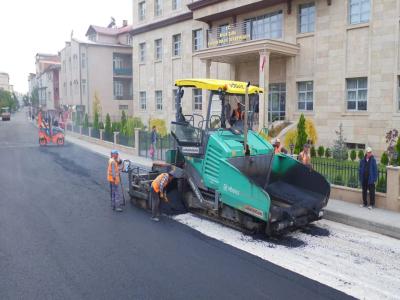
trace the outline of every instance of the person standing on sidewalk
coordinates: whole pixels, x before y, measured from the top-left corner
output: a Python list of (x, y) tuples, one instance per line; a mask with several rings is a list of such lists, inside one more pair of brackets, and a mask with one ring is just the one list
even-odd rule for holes
[(303, 149), (303, 151), (299, 153), (298, 157), (298, 161), (300, 162), (311, 169), (312, 167), (310, 151), (310, 145), (308, 144), (304, 144)]
[(119, 166), (122, 162), (119, 158), (119, 154), (117, 150), (112, 150), (111, 153), (111, 157), (109, 160), (108, 165), (107, 178), (110, 184), (111, 203), (112, 209), (117, 211), (118, 212), (122, 212), (121, 204), (120, 187), (120, 179), (121, 181), (120, 175)]
[(156, 126), (154, 126), (152, 127), (151, 138), (151, 142), (150, 155), (152, 160), (154, 160), (156, 156), (156, 151), (157, 151), (156, 147), (157, 139), (157, 133)]
[(365, 157), (360, 161), (359, 168), (359, 178), (362, 188), (362, 192), (363, 204), (359, 205), (362, 207), (367, 207), (368, 203), (367, 202), (367, 191), (369, 191), (370, 203), (367, 209), (372, 209), (375, 205), (375, 185), (378, 177), (378, 173), (377, 164), (375, 159), (372, 153), (372, 149), (369, 147), (367, 147)]

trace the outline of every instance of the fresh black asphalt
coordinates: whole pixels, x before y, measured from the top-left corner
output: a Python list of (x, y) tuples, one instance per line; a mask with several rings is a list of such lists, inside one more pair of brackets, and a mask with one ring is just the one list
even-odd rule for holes
[(24, 113), (20, 113), (9, 122), (0, 122), (0, 299), (344, 299), (348, 296), (340, 292), (203, 235), (192, 229), (165, 217), (158, 223), (152, 222), (148, 213), (128, 204), (124, 212), (119, 214), (110, 209), (108, 185), (106, 179), (107, 160), (103, 157), (72, 144), (67, 144), (63, 147), (39, 147), (36, 128), (26, 120)]

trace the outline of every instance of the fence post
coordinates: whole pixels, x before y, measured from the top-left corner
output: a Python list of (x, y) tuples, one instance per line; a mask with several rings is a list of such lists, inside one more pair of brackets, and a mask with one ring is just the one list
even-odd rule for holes
[(82, 126), (79, 126), (79, 134), (82, 135)]
[(91, 133), (92, 127), (88, 127), (88, 136), (91, 137)]
[(71, 123), (71, 132), (74, 132), (74, 123)]
[(400, 211), (400, 206), (399, 197), (400, 193), (399, 190), (400, 171), (400, 167), (388, 166), (387, 169), (387, 190), (386, 195), (387, 199), (385, 200), (387, 201), (386, 208), (390, 210), (399, 211)]
[(114, 132), (114, 141), (113, 139), (114, 143), (114, 144), (118, 144), (119, 140), (118, 142), (119, 134), (119, 132)]
[(140, 148), (139, 145), (139, 134), (140, 130), (139, 128), (135, 128), (134, 131), (134, 141), (135, 139), (134, 154), (136, 156), (140, 156), (139, 149)]
[(103, 140), (104, 129), (100, 129), (100, 140)]

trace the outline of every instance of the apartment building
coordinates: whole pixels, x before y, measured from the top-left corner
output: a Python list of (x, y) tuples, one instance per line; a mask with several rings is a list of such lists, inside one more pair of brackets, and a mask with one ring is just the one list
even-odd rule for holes
[(129, 115), (132, 115), (133, 110), (132, 103), (132, 50), (130, 34), (132, 28), (125, 20), (120, 28), (113, 26), (105, 27), (90, 25), (86, 33), (87, 41), (82, 41), (72, 37), (70, 41), (66, 42), (65, 48), (60, 51), (61, 61), (60, 87), (61, 91), (61, 104), (69, 106), (79, 112), (84, 113), (88, 113), (90, 120), (93, 116), (93, 104), (96, 97), (100, 101), (102, 118), (108, 113), (115, 119), (119, 117), (123, 110)]
[[(314, 120), (318, 131), (320, 144), (331, 145), (338, 127), (342, 122), (346, 139), (350, 148), (363, 148), (368, 145), (381, 152), (385, 147), (385, 132), (400, 125), (400, 108), (399, 89), (400, 83), (399, 32), (400, 1), (392, 0), (270, 0), (265, 1), (245, 0), (241, 1), (217, 0), (177, 1), (182, 5), (178, 13), (174, 11), (170, 1), (155, 0), (133, 1), (134, 28), (133, 32), (133, 50), (143, 61), (133, 60), (134, 68), (138, 68), (139, 76), (134, 83), (134, 104), (138, 115), (143, 115), (140, 111), (146, 108), (152, 114), (172, 118), (173, 98), (171, 93), (173, 80), (182, 77), (205, 77), (249, 81), (264, 88), (265, 93), (260, 100), (259, 127), (281, 120), (297, 121), (301, 113)], [(182, 34), (180, 47), (183, 51), (180, 57), (181, 69), (172, 54), (175, 34)], [(156, 39), (163, 38), (163, 60), (160, 67), (156, 59)], [(199, 102), (199, 91), (193, 91), (192, 103), (186, 107), (187, 112), (195, 107), (195, 101)], [(163, 108), (170, 113), (157, 110), (160, 97), (162, 91)], [(203, 94), (202, 103), (208, 99)]]
[(13, 90), (11, 84), (10, 86), (9, 74), (4, 72), (0, 72), (0, 89), (2, 89), (6, 91), (12, 92)]

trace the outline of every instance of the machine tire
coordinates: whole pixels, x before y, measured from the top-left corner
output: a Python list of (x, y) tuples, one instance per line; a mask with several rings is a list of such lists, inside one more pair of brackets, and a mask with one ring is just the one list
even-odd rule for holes
[(61, 146), (64, 145), (64, 138), (58, 138), (57, 141), (57, 145)]
[(44, 138), (39, 138), (39, 145), (41, 146), (45, 146), (47, 143), (46, 139)]

